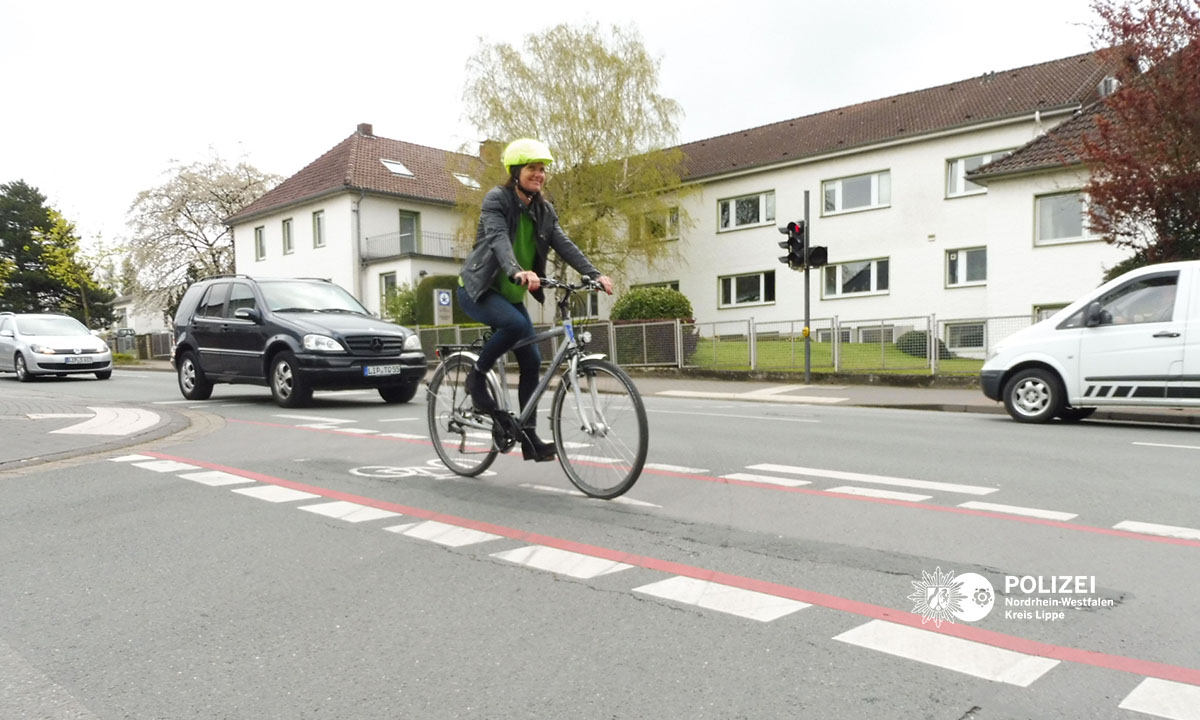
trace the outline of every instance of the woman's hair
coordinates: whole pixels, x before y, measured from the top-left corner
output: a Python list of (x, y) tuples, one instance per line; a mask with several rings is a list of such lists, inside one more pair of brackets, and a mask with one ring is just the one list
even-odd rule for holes
[(520, 172), (524, 165), (513, 165), (510, 169), (510, 174), (503, 186), (510, 189), (516, 189)]

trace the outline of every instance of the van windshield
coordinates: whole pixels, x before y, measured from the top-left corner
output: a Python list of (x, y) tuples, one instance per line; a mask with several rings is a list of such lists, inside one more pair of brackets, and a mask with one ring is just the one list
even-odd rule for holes
[(260, 289), (268, 309), (272, 311), (319, 311), (350, 312), (360, 314), (367, 314), (366, 310), (355, 298), (342, 288), (331, 283), (300, 281), (260, 281)]

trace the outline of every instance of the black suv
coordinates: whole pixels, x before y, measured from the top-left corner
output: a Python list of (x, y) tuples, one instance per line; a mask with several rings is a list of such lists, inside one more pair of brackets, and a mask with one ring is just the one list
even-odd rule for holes
[(243, 383), (269, 386), (276, 402), (283, 407), (301, 407), (310, 403), (313, 389), (374, 387), (387, 403), (406, 403), (414, 397), (428, 366), (417, 335), (410, 329), (373, 317), (351, 294), (332, 282), (316, 279), (255, 279), (242, 274), (208, 277), (187, 288), (174, 319), (175, 344), (172, 357), (182, 395), (191, 401), (210, 398), (214, 383)]

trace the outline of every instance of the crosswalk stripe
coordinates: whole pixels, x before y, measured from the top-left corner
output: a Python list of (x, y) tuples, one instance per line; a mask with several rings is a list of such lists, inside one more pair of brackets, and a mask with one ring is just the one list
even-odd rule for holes
[(322, 497), (319, 495), (274, 485), (267, 485), (247, 488), (236, 488), (231, 491), (268, 502), (279, 503)]
[(668, 579), (634, 588), (635, 592), (717, 611), (763, 622), (771, 621), (810, 606), (806, 603), (748, 590), (683, 576), (676, 576)]
[(152, 460), (143, 462), (134, 462), (133, 466), (161, 473), (189, 471), (194, 471), (202, 469), (197, 466), (171, 460)]
[(751, 482), (758, 482), (790, 487), (794, 487), (811, 484), (810, 481), (791, 478), (745, 473), (730, 473), (719, 477), (726, 479)]
[(846, 494), (858, 496), (897, 500), (913, 502), (919, 502), (930, 499), (932, 496), (886, 490), (875, 488), (864, 488), (849, 486), (842, 486), (838, 487), (830, 488), (826, 492)]
[(1113, 526), (1114, 529), (1161, 536), (1185, 539), (1200, 540), (1200, 529), (1132, 521), (1123, 521)]
[(700, 474), (709, 472), (708, 468), (697, 468), (684, 466), (656, 463), (646, 463), (643, 467), (648, 470), (656, 470), (692, 474)]
[(251, 479), (222, 471), (209, 470), (200, 472), (186, 473), (179, 474), (181, 478), (189, 480), (213, 487), (217, 487), (236, 484), (243, 484), (257, 482)]
[(156, 458), (147, 455), (135, 454), (121, 456), (108, 459), (113, 462), (131, 462), (137, 460), (151, 461)]
[(313, 505), (301, 506), (299, 509), (352, 523), (364, 522), (377, 519), (401, 517), (400, 513), (380, 509), (346, 501), (335, 501)]
[(436, 521), (431, 520), (383, 528), (388, 531), (419, 539), (425, 540), (452, 547), (459, 547), (500, 539), (501, 536), (469, 528), (465, 528)]
[(1062, 521), (1068, 521), (1075, 518), (1078, 514), (1058, 511), (1046, 510), (1041, 509), (973, 501), (961, 503), (958, 507), (964, 508), (997, 512)]
[(955, 637), (879, 620), (873, 620), (836, 636), (835, 640), (936, 666), (989, 680), (1027, 687), (1057, 665), (1060, 661), (1026, 654)]
[(634, 566), (597, 557), (544, 546), (528, 546), (512, 550), (491, 554), (496, 558), (538, 569), (581, 579), (589, 579), (603, 575), (628, 569)]
[(1121, 702), (1117, 707), (1173, 720), (1200, 720), (1200, 687), (1153, 678), (1146, 678), (1128, 695)]
[(984, 495), (996, 492), (998, 488), (920, 480), (851, 472), (828, 470), (767, 463), (748, 466), (746, 469), (814, 476), (853, 482), (863, 482), (908, 487), (920, 489), (942, 491), (976, 495)]

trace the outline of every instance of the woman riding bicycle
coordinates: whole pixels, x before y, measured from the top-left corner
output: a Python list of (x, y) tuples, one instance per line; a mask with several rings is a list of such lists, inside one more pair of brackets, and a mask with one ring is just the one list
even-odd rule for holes
[[(488, 389), (485, 373), (517, 343), (536, 334), (524, 302), (527, 290), (540, 304), (545, 298), (538, 279), (545, 276), (548, 251), (553, 248), (575, 270), (599, 283), (606, 293), (612, 295), (612, 281), (596, 269), (560, 227), (555, 209), (540, 193), (546, 180), (546, 167), (554, 161), (547, 145), (539, 140), (526, 138), (513, 141), (504, 150), (500, 159), (510, 176), (504, 185), (491, 189), (484, 198), (474, 246), (461, 270), (457, 295), (461, 307), (473, 320), (490, 326), (494, 331), (480, 352), (477, 362), (466, 377), (466, 387), (477, 410), (490, 412), (498, 408)], [(542, 357), (535, 342), (515, 349), (519, 370), (518, 398), (523, 409), (537, 387)], [(545, 461), (555, 459), (554, 443), (545, 443), (536, 435), (533, 418), (525, 428), (521, 443), (524, 460)]]

